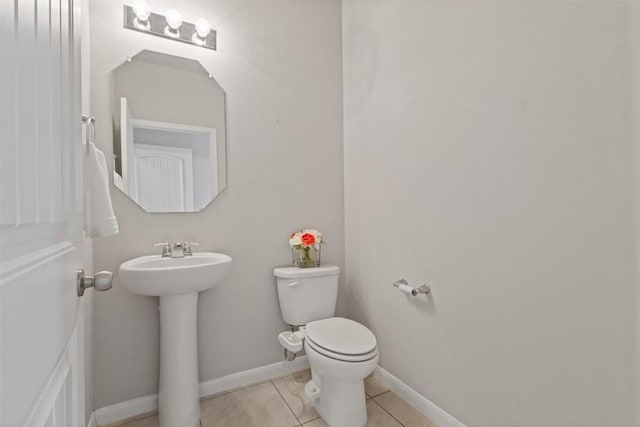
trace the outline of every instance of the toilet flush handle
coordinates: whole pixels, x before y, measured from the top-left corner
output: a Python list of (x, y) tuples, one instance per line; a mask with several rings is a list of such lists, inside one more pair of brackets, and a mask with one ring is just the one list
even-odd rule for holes
[(300, 287), (298, 286), (302, 283), (298, 281), (295, 282), (292, 282), (287, 285), (290, 287)]

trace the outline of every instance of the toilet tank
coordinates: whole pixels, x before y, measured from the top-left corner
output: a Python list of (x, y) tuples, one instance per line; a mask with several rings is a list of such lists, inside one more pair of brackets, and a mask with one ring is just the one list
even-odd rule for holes
[(277, 282), (277, 289), (280, 307), (284, 321), (290, 325), (301, 326), (313, 321), (333, 317), (335, 313), (338, 287), (339, 267), (331, 265), (323, 265), (319, 267), (309, 268), (287, 267), (273, 269)]

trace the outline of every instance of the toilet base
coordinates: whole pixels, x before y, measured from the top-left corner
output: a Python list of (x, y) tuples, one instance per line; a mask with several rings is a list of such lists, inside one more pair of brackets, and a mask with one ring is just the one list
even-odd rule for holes
[(363, 380), (346, 382), (345, 380), (328, 377), (322, 377), (314, 371), (313, 378), (305, 388), (308, 391), (312, 391), (309, 397), (318, 413), (327, 424), (332, 427), (364, 427), (367, 421), (366, 399)]
[(364, 387), (364, 378), (373, 372), (378, 363), (379, 357), (376, 349), (372, 350), (373, 357), (362, 361), (350, 362), (339, 360), (321, 354), (309, 344), (309, 337), (304, 342), (304, 348), (308, 358), (312, 373), (312, 379), (305, 389), (320, 416), (331, 427), (364, 427), (367, 421), (366, 397)]

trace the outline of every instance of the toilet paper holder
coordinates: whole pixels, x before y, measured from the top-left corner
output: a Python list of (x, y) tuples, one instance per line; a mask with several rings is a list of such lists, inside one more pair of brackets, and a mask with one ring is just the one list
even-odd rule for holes
[(416, 296), (420, 294), (429, 294), (431, 291), (430, 287), (425, 284), (418, 287), (413, 287), (407, 284), (409, 283), (403, 278), (393, 282), (393, 286), (404, 292), (413, 296)]

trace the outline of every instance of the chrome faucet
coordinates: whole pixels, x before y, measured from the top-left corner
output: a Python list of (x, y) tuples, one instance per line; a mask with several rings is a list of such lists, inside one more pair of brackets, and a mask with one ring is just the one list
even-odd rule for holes
[(161, 257), (172, 257), (172, 252), (171, 247), (169, 242), (162, 242), (160, 243), (156, 243), (152, 246), (157, 247), (162, 246), (163, 248)]
[(182, 258), (186, 255), (185, 252), (185, 247), (184, 243), (178, 242), (176, 242), (173, 247), (172, 249), (171, 256), (173, 258)]
[(184, 256), (192, 256), (193, 254), (192, 250), (192, 246), (199, 246), (199, 243), (197, 242), (184, 242)]
[(161, 257), (181, 258), (187, 256), (193, 256), (192, 246), (199, 246), (199, 242), (176, 242), (172, 249), (171, 243), (167, 242), (162, 242), (152, 245), (156, 247), (162, 246), (163, 248)]

